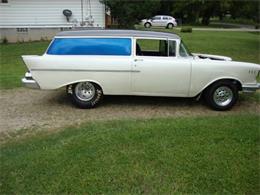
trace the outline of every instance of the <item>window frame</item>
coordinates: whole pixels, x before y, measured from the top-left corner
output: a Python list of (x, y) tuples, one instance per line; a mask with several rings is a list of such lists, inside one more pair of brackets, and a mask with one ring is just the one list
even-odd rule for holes
[[(142, 57), (147, 58), (157, 58), (155, 59), (162, 58), (177, 58), (177, 57), (179, 53), (178, 52), (179, 46), (178, 46), (179, 44), (178, 39), (167, 38), (147, 37), (134, 37), (134, 39), (133, 43), (134, 49), (133, 48), (132, 52), (134, 56), (135, 57), (144, 58)], [(166, 40), (168, 44), (167, 46), (168, 48), (168, 52), (167, 50), (168, 56), (144, 56), (136, 55), (136, 44), (138, 39), (153, 40)], [(175, 50), (175, 56), (169, 56), (169, 41), (175, 41), (176, 46), (175, 48), (176, 52)]]

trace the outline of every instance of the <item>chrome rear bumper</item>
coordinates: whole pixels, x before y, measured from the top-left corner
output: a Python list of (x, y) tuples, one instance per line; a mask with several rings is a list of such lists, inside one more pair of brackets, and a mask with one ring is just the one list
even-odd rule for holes
[(248, 93), (253, 92), (254, 92), (259, 89), (260, 89), (260, 83), (255, 83), (257, 84), (251, 84), (243, 85), (242, 87), (242, 91), (245, 92), (250, 92)]
[(40, 89), (40, 87), (37, 82), (33, 79), (31, 74), (30, 72), (26, 72), (24, 79), (23, 77), (21, 81), (24, 87), (30, 88), (33, 89)]

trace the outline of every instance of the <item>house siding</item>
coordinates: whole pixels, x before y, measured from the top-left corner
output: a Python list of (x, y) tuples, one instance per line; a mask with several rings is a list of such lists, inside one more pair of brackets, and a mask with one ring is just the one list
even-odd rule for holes
[[(9, 4), (0, 4), (0, 28), (15, 27), (45, 27), (62, 26), (64, 27), (69, 26), (73, 26), (73, 22), (67, 22), (66, 18), (62, 13), (64, 9), (68, 9), (72, 11), (72, 16), (69, 21), (78, 20), (78, 27), (80, 22), (82, 22), (81, 9), (81, 0), (9, 0)], [(99, 2), (99, 0), (90, 0), (91, 10), (91, 14), (94, 19), (93, 27), (105, 27), (105, 11), (104, 5)], [(90, 15), (89, 0), (83, 0), (83, 17)]]
[[(86, 16), (92, 15), (94, 21), (92, 26), (87, 23), (82, 28), (91, 27), (105, 28), (105, 6), (98, 1), (100, 0), (82, 0), (83, 4), (83, 10), (81, 4), (81, 0), (9, 0), (7, 4), (0, 3), (0, 21), (1, 39), (7, 39), (9, 42), (37, 40), (44, 39), (51, 39), (55, 34), (61, 30), (80, 27), (82, 23), (82, 9), (83, 11), (83, 22), (86, 22)], [(72, 15), (69, 22), (63, 14), (63, 9), (68, 9), (72, 11)], [(28, 28), (28, 32), (18, 32), (17, 28)]]

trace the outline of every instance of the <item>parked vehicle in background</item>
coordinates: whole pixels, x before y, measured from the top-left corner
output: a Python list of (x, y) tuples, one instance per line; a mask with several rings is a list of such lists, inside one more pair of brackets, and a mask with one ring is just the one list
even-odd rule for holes
[(103, 94), (108, 95), (129, 95), (183, 97), (204, 97), (209, 105), (216, 110), (227, 110), (234, 106), (238, 98), (238, 91), (249, 92), (253, 92), (260, 88), (260, 84), (255, 80), (260, 70), (259, 64), (232, 61), (229, 57), (205, 54), (191, 54), (187, 49), (177, 34), (147, 31), (123, 30), (87, 30), (85, 31), (67, 31), (61, 32), (54, 38), (45, 54), (41, 56), (31, 55), (22, 56), (29, 72), (26, 73), (22, 81), (25, 86), (33, 88), (48, 89), (57, 89), (63, 87), (67, 87), (67, 93), (71, 96), (74, 103), (81, 108), (90, 108), (96, 106), (102, 98)]
[(176, 19), (171, 16), (163, 15), (157, 15), (155, 16), (150, 19), (144, 19), (141, 21), (142, 25), (144, 25), (145, 28), (150, 28), (152, 26), (159, 26), (167, 28), (172, 28), (177, 26), (177, 24)]

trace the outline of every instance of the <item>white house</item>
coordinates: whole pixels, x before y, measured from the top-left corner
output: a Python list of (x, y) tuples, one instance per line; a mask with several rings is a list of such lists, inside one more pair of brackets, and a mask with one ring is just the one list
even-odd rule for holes
[(37, 40), (46, 39), (50, 39), (59, 31), (74, 28), (105, 28), (105, 6), (98, 0), (0, 0), (0, 23), (1, 39), (7, 39), (9, 42)]

